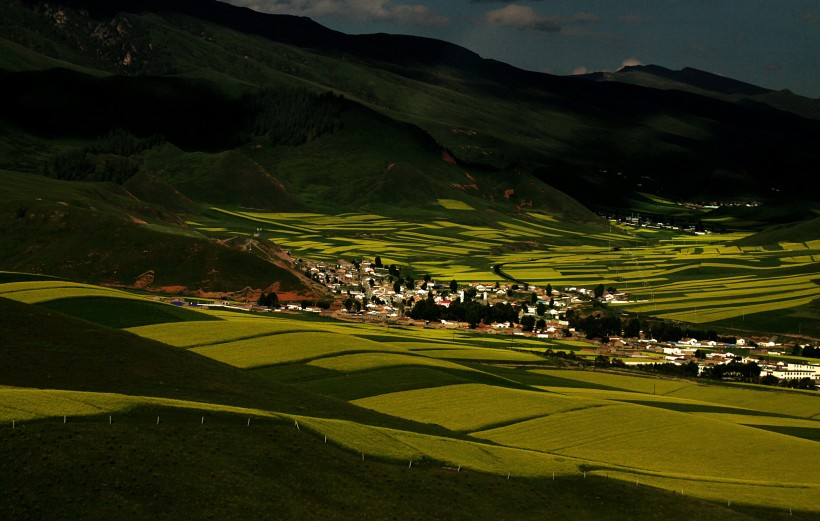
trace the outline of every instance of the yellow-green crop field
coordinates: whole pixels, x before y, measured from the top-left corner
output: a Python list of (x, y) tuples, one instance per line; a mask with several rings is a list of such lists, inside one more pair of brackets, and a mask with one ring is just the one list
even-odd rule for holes
[(192, 351), (227, 364), (242, 368), (249, 368), (288, 363), (344, 353), (369, 351), (382, 352), (398, 351), (388, 344), (370, 341), (352, 336), (321, 332), (297, 332), (255, 337), (250, 339), (216, 344), (193, 348)]
[[(820, 240), (797, 243), (782, 243), (773, 247), (740, 247), (731, 243), (746, 236), (742, 232), (695, 236), (655, 230), (650, 238), (640, 229), (600, 226), (597, 232), (583, 226), (557, 222), (551, 215), (534, 211), (516, 218), (503, 218), (491, 225), (473, 225), (443, 219), (417, 223), (370, 214), (329, 215), (250, 212), (213, 208), (215, 214), (262, 228), (264, 237), (291, 251), (294, 255), (333, 262), (340, 258), (381, 257), (383, 262), (411, 266), (415, 274), (428, 273), (438, 280), (494, 282), (505, 280), (492, 270), (497, 265), (512, 279), (542, 286), (591, 288), (601, 283), (626, 292), (630, 301), (619, 304), (625, 311), (694, 323), (741, 326), (745, 320), (763, 316), (767, 326), (787, 332), (805, 322), (807, 309), (820, 297)], [(442, 208), (457, 209), (459, 201), (441, 200)], [(820, 331), (820, 326), (805, 325)]]
[(105, 297), (144, 300), (144, 298), (124, 291), (85, 284), (63, 281), (29, 281), (25, 282), (15, 282), (0, 284), (0, 296), (28, 304), (35, 304), (59, 299), (83, 297)]
[(327, 436), (328, 442), (368, 456), (403, 462), (425, 458), (476, 471), (525, 476), (576, 475), (584, 471), (632, 483), (638, 481), (696, 497), (778, 508), (790, 508), (820, 513), (820, 397), (816, 393), (733, 385), (705, 385), (695, 382), (610, 373), (553, 369), (537, 354), (500, 348), (509, 338), (482, 338), (448, 330), (399, 328), (389, 330), (372, 325), (309, 322), (285, 316), (222, 313), (219, 321), (167, 323), (131, 328), (132, 333), (171, 344), (257, 374), (361, 407), (362, 414), (385, 414), (413, 422), (406, 430), (378, 427), (348, 420), (287, 414), (274, 410), (244, 409), (225, 405), (121, 394), (32, 389), (0, 388), (0, 421), (119, 414), (145, 407), (197, 410), (298, 422), (307, 435)]
[[(552, 415), (564, 411), (595, 407), (596, 403), (577, 399), (554, 393), (524, 390), (477, 384), (466, 384), (394, 393), (358, 400), (352, 402), (363, 407), (425, 423), (435, 423), (452, 430), (466, 432), (475, 431), (491, 425), (502, 424), (533, 417)], [(480, 402), (480, 414), (477, 414), (477, 406)]]
[[(322, 358), (309, 362), (308, 365), (344, 372), (361, 371), (397, 366), (421, 366), (460, 370), (465, 370), (464, 366), (444, 360), (440, 360), (423, 356), (416, 356), (400, 353), (368, 352)], [(465, 368), (471, 371), (475, 371), (475, 369)]]

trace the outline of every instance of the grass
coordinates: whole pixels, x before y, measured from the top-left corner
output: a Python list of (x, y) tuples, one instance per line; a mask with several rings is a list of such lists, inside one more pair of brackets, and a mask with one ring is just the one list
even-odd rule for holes
[(144, 300), (144, 298), (127, 292), (92, 285), (63, 281), (37, 281), (13, 282), (0, 285), (0, 297), (8, 298), (29, 304), (42, 303), (62, 299), (84, 297), (108, 297), (122, 299)]
[[(354, 454), (307, 432), (295, 429), (292, 422), (253, 423), (249, 429), (241, 416), (238, 422), (210, 420), (201, 426), (195, 417), (189, 422), (152, 424), (149, 411), (144, 411), (148, 421), (141, 423), (137, 412), (115, 424), (71, 423), (64, 426), (42, 422), (0, 432), (0, 448), (7, 457), (7, 465), (20, 471), (0, 473), (0, 507), (9, 517), (24, 518), (35, 513), (41, 518), (107, 519), (126, 516), (130, 519), (233, 517), (265, 518), (275, 511), (278, 517), (331, 519), (341, 517), (382, 518), (386, 512), (402, 512), (402, 518), (472, 520), (478, 512), (489, 518), (543, 519), (544, 508), (551, 510), (551, 519), (627, 520), (631, 516), (659, 520), (657, 512), (685, 512), (705, 521), (736, 521), (781, 518), (782, 512), (760, 509), (750, 513), (683, 496), (642, 486), (633, 494), (625, 494), (620, 482), (589, 476), (585, 482), (579, 477), (507, 479), (496, 474), (445, 470), (440, 465), (418, 461), (412, 468)], [(797, 511), (792, 519), (810, 519)]]
[(423, 356), (413, 356), (408, 354), (372, 352), (370, 353), (361, 353), (323, 358), (311, 361), (308, 365), (344, 372), (350, 372), (397, 366), (422, 366), (426, 367), (474, 371), (461, 365), (442, 360), (434, 359)]
[[(163, 416), (163, 423), (194, 424), (203, 416), (219, 425), (252, 420), (262, 427), (289, 424), (318, 445), (339, 448), (356, 461), (375, 459), (392, 462), (394, 468), (404, 468), (411, 459), (419, 466), (444, 466), (517, 479), (568, 479), (586, 470), (589, 478), (609, 472), (624, 486), (636, 480), (668, 487), (684, 485), (687, 498), (732, 495), (740, 503), (781, 508), (789, 502), (795, 511), (817, 509), (810, 499), (820, 486), (820, 477), (813, 465), (817, 451), (817, 396), (810, 393), (731, 386), (705, 386), (690, 382), (574, 370), (553, 370), (531, 365), (543, 358), (529, 353), (479, 345), (505, 345), (506, 338), (481, 339), (464, 333), (432, 329), (396, 329), (385, 335), (383, 328), (356, 324), (308, 322), (289, 317), (209, 312), (203, 315), (222, 319), (203, 322), (168, 322), (129, 328), (124, 332), (35, 306), (1, 298), (0, 385), (0, 423), (16, 420), (16, 430), (68, 418), (68, 428), (96, 424), (106, 429), (108, 413), (118, 422), (135, 425)], [(770, 460), (785, 457), (794, 465), (771, 468)], [(518, 349), (541, 348), (542, 342), (516, 342)], [(736, 494), (743, 483), (760, 494)], [(505, 367), (510, 362), (527, 365)]]
[(121, 329), (146, 325), (185, 322), (200, 322), (220, 320), (215, 316), (177, 306), (157, 302), (128, 299), (101, 297), (73, 297), (49, 301), (39, 304), (44, 308), (110, 327)]
[(283, 333), (233, 342), (229, 342), (193, 348), (191, 351), (240, 368), (250, 368), (308, 360), (351, 352), (373, 351), (378, 352), (396, 350), (387, 345), (333, 333), (315, 332), (298, 332), (294, 333)]
[[(812, 463), (820, 453), (815, 442), (688, 414), (626, 404), (615, 404), (602, 409), (584, 409), (532, 420), (475, 434), (479, 437), (510, 446), (518, 446), (564, 456), (585, 458), (600, 465), (614, 465), (639, 471), (696, 476), (702, 480), (744, 480), (777, 483), (804, 482), (820, 486), (820, 478)], [(786, 457), (795, 462), (793, 467), (779, 469), (767, 468), (763, 475), (756, 473), (747, 458), (750, 452), (764, 459)], [(680, 450), (679, 444), (688, 442), (696, 445), (698, 457), (694, 457), (690, 451)], [(689, 440), (681, 440), (681, 432), (698, 433)], [(607, 429), (599, 428), (602, 416), (606, 418)], [(648, 445), (641, 439), (652, 440)]]
[[(466, 384), (386, 394), (352, 401), (355, 404), (364, 407), (425, 423), (435, 423), (452, 430), (465, 432), (476, 431), (491, 425), (503, 424), (523, 419), (554, 414), (561, 411), (593, 407), (597, 404), (556, 394), (504, 388), (479, 384)], [(481, 414), (477, 415), (474, 410), (480, 404)]]

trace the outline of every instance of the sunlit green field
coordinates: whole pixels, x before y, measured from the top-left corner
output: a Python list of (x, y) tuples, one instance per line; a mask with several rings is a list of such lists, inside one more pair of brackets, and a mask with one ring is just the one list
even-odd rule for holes
[(744, 233), (714, 234), (697, 236), (667, 231), (610, 226), (608, 231), (594, 231), (587, 226), (557, 223), (549, 214), (534, 212), (497, 220), (493, 225), (466, 224), (455, 217), (459, 201), (442, 199), (442, 218), (417, 223), (371, 214), (326, 215), (297, 213), (265, 213), (214, 208), (215, 221), (238, 231), (250, 226), (262, 228), (262, 236), (289, 250), (295, 256), (330, 261), (342, 258), (381, 258), (383, 262), (408, 266), (417, 274), (428, 273), (440, 281), (454, 280), (493, 283), (505, 279), (492, 269), (498, 265), (503, 273), (514, 280), (542, 286), (592, 288), (601, 283), (627, 293), (629, 302), (616, 304), (629, 312), (700, 324), (749, 327), (748, 319), (772, 331), (790, 333), (797, 329), (810, 334), (820, 334), (820, 321), (811, 307), (820, 296), (820, 240), (767, 246), (736, 247), (732, 242), (744, 237)]
[(27, 281), (25, 282), (15, 282), (0, 284), (0, 296), (26, 303), (33, 304), (66, 298), (89, 297), (109, 297), (113, 298), (145, 300), (144, 298), (123, 291), (96, 286), (64, 281)]
[[(106, 424), (109, 418), (147, 407), (201, 411), (202, 415), (231, 413), (244, 422), (249, 418), (264, 418), (300, 424), (300, 428), (357, 454), (401, 462), (433, 460), (448, 466), (512, 476), (559, 476), (591, 473), (628, 483), (641, 482), (698, 497), (771, 507), (818, 511), (820, 492), (820, 395), (805, 391), (774, 390), (738, 385), (706, 385), (696, 382), (576, 370), (557, 370), (535, 353), (510, 350), (507, 337), (483, 337), (439, 329), (391, 328), (362, 324), (308, 322), (285, 315), (206, 312), (219, 320), (204, 322), (171, 322), (128, 328), (129, 332), (173, 345), (252, 372), (258, 379), (280, 382), (358, 406), (371, 414), (392, 415), (425, 427), (419, 430), (387, 428), (346, 420), (241, 407), (111, 393), (0, 388), (0, 422), (22, 422), (61, 417), (91, 416)], [(517, 347), (544, 345), (535, 340), (518, 342)], [(790, 465), (774, 466), (771, 461), (790, 461)], [(430, 435), (428, 428), (440, 429), (442, 434)]]

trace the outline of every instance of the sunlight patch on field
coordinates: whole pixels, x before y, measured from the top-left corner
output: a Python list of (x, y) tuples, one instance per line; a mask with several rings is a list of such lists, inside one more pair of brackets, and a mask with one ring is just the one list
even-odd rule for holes
[(194, 352), (233, 366), (243, 368), (250, 368), (308, 360), (336, 354), (373, 351), (378, 352), (402, 351), (388, 344), (375, 342), (351, 336), (332, 333), (304, 331), (304, 332), (284, 333), (192, 348)]
[(33, 304), (66, 298), (85, 297), (107, 297), (148, 301), (144, 297), (118, 290), (78, 283), (61, 281), (26, 281), (0, 284), (0, 296), (28, 304)]
[(323, 358), (311, 361), (307, 365), (344, 372), (361, 371), (396, 366), (414, 365), (475, 372), (479, 371), (455, 363), (430, 358), (423, 356), (415, 356), (407, 354), (375, 352), (371, 353), (361, 353)]
[[(616, 404), (601, 408), (571, 411), (472, 434), (498, 443), (573, 457), (582, 457), (600, 464), (611, 464), (638, 470), (699, 476), (706, 479), (758, 479), (762, 475), (770, 482), (791, 481), (796, 476), (809, 483), (820, 484), (820, 471), (814, 463), (820, 458), (820, 443), (706, 418), (692, 414), (633, 404)], [(795, 464), (778, 468), (768, 463), (774, 459), (786, 458)], [(697, 445), (697, 457), (680, 446)]]
[(451, 210), (474, 210), (476, 209), (465, 202), (459, 200), (449, 199), (437, 199), (437, 201), (440, 205), (446, 209)]
[[(352, 401), (354, 404), (388, 414), (425, 423), (434, 423), (452, 430), (468, 432), (478, 430), (490, 426), (533, 417), (554, 414), (565, 411), (597, 406), (594, 402), (576, 399), (558, 394), (505, 388), (479, 384), (463, 384), (457, 385), (385, 394)], [(481, 414), (476, 414), (477, 407), (481, 409)]]

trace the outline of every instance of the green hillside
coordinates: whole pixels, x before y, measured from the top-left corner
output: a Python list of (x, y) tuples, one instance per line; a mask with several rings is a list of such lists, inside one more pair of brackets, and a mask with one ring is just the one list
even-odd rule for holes
[[(595, 372), (556, 370), (537, 354), (494, 348), (468, 334), (422, 329), (398, 329), (386, 334), (380, 326), (179, 308), (133, 296), (123, 299), (120, 291), (8, 273), (0, 301), (0, 443), (23, 471), (1, 473), (4, 509), (18, 515), (97, 517), (121, 510), (134, 517), (195, 517), (241, 506), (247, 516), (278, 509), (285, 517), (326, 513), (328, 517), (382, 517), (390, 511), (452, 519), (492, 516), (501, 518), (630, 519), (637, 512), (648, 518), (809, 519), (816, 515), (819, 480), (812, 465), (817, 448), (817, 396), (809, 392), (761, 390)], [(121, 314), (146, 323), (124, 331), (104, 326), (109, 317), (92, 313), (107, 299)], [(790, 469), (772, 469), (766, 458), (746, 459), (747, 451), (762, 455), (771, 451), (794, 462)], [(694, 458), (680, 443), (694, 443), (704, 458)], [(557, 345), (530, 339), (533, 348)], [(92, 494), (104, 501), (74, 501)], [(529, 365), (508, 367), (515, 357)], [(728, 448), (717, 440), (737, 440)], [(161, 306), (172, 310), (157, 318)], [(680, 432), (695, 436), (681, 441)], [(88, 319), (71, 318), (58, 310)]]

